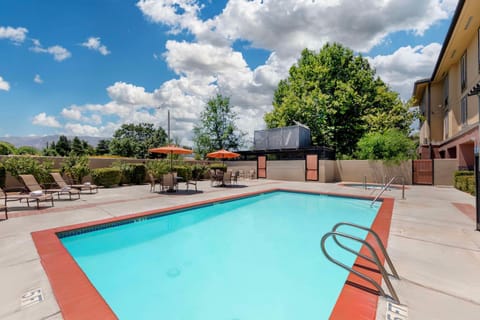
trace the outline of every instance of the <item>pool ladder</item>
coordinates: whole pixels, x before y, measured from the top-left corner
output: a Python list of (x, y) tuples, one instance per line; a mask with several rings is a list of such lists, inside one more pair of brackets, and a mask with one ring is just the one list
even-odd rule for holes
[[(324, 235), (321, 239), (321, 250), (328, 260), (367, 281), (373, 285), (383, 297), (393, 300), (395, 303), (400, 304), (400, 301), (395, 291), (389, 278), (390, 275), (396, 279), (400, 279), (386, 250), (377, 233), (375, 233), (372, 229), (356, 224), (345, 222), (340, 222), (335, 225), (332, 230)], [(370, 277), (350, 267), (331, 256), (325, 248), (325, 241), (331, 236), (335, 242), (339, 247), (375, 264), (379, 270), (390, 294), (388, 296), (380, 284)], [(372, 245), (365, 240), (346, 233), (338, 232), (337, 229), (341, 226), (348, 226), (367, 231), (369, 233), (374, 237), (389, 267), (391, 273), (388, 273), (385, 268), (381, 263), (378, 254)], [(372, 257), (367, 256), (348, 247), (341, 243), (338, 239), (339, 237), (349, 239), (363, 244), (369, 251)]]
[(370, 207), (374, 207), (373, 206), (375, 203), (380, 197), (391, 185), (397, 178), (401, 178), (402, 180), (402, 200), (405, 200), (405, 178), (402, 176), (394, 176), (389, 182), (384, 185), (380, 191), (371, 202)]

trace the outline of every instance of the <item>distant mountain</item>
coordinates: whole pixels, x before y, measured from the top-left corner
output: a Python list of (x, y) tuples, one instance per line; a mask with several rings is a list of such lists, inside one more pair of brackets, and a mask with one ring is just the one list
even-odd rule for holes
[[(38, 136), (8, 137), (0, 137), (0, 141), (4, 141), (13, 144), (17, 148), (23, 146), (31, 146), (41, 150), (45, 148), (48, 141), (49, 145), (52, 142), (57, 142), (60, 136), (61, 135), (51, 135), (47, 136)], [(100, 137), (84, 136), (77, 136), (81, 140), (85, 140), (95, 148), (100, 140), (111, 139), (111, 138)], [(66, 136), (71, 141), (76, 136)]]

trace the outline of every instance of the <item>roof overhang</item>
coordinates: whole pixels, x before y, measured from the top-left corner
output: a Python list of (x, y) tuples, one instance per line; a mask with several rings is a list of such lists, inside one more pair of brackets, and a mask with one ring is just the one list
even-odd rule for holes
[(415, 82), (412, 94), (416, 101), (416, 105), (418, 105), (420, 103), (423, 96), (425, 90), (430, 82), (430, 79), (426, 78), (428, 79), (422, 79)]
[(480, 1), (477, 0), (473, 1), (460, 0), (453, 16), (452, 21), (445, 39), (433, 72), (431, 78), (432, 82), (436, 82), (442, 80), (447, 74), (452, 65), (456, 64), (465, 51), (470, 41), (478, 32), (476, 26), (480, 25)]

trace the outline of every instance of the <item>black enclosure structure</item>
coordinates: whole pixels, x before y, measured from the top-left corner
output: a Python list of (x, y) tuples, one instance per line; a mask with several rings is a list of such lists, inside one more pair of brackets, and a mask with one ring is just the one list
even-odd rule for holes
[(258, 156), (266, 156), (266, 160), (305, 160), (307, 155), (318, 155), (319, 160), (335, 160), (335, 152), (330, 148), (322, 146), (311, 146), (311, 140), (310, 129), (302, 125), (291, 126), (264, 130), (256, 130), (254, 133), (254, 146), (253, 150), (245, 151), (236, 151), (242, 156), (237, 160), (257, 160)]

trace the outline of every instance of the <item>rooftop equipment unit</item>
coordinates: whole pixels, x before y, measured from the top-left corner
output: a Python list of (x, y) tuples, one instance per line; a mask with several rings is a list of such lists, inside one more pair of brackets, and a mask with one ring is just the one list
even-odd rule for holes
[(292, 126), (263, 130), (258, 130), (254, 131), (254, 150), (272, 150), (295, 149), (307, 148), (311, 147), (311, 142), (310, 129), (303, 125)]

